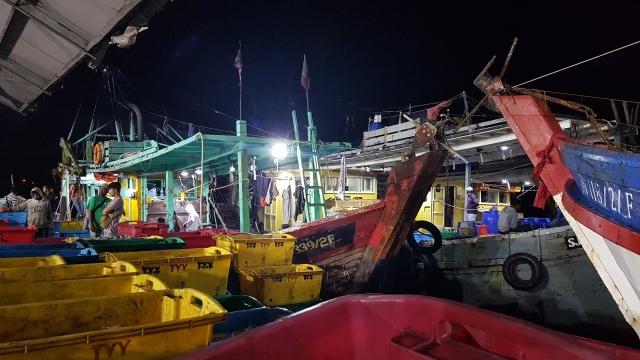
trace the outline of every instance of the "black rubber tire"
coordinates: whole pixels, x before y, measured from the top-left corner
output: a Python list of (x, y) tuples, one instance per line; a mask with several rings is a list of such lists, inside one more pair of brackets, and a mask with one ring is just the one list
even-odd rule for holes
[[(502, 266), (503, 276), (506, 282), (514, 289), (524, 291), (528, 291), (537, 287), (543, 281), (543, 271), (541, 263), (539, 262), (537, 258), (530, 254), (524, 253), (514, 253), (506, 258)], [(531, 270), (531, 278), (527, 280), (522, 280), (516, 273), (519, 264), (525, 264), (529, 266)]]
[[(442, 244), (442, 236), (440, 230), (436, 226), (431, 223), (427, 221), (415, 221), (413, 226), (407, 237), (407, 242), (412, 249), (417, 252), (421, 254), (430, 255), (435, 253), (441, 248)], [(434, 243), (433, 245), (428, 247), (424, 247), (418, 244), (414, 236), (414, 232), (418, 229), (426, 229), (431, 233)]]

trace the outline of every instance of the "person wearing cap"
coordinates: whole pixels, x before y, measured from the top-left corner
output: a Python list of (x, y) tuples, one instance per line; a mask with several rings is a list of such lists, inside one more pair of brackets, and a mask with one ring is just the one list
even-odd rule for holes
[(100, 225), (100, 222), (102, 215), (103, 210), (106, 208), (111, 200), (107, 196), (109, 189), (106, 183), (100, 186), (98, 195), (96, 195), (90, 198), (87, 205), (87, 218), (88, 220), (90, 233), (92, 238), (101, 237), (103, 232), (103, 230)]
[(101, 224), (104, 228), (103, 236), (108, 237), (118, 237), (118, 224), (122, 215), (124, 215), (124, 201), (120, 195), (121, 185), (118, 181), (108, 184), (109, 194), (113, 200), (109, 204), (102, 212)]
[(38, 228), (35, 238), (48, 238), (50, 230), (53, 228), (53, 214), (50, 202), (44, 195), (41, 189), (36, 187), (31, 190), (32, 198), (18, 205), (8, 208), (4, 208), (0, 209), (0, 212), (15, 211), (22, 211), (27, 210), (28, 212), (27, 224), (30, 226), (34, 226)]
[(467, 200), (465, 208), (466, 215), (465, 217), (465, 221), (476, 221), (477, 216), (478, 212), (478, 204), (479, 206), (478, 200), (476, 196), (473, 192), (473, 187), (466, 187), (467, 196)]

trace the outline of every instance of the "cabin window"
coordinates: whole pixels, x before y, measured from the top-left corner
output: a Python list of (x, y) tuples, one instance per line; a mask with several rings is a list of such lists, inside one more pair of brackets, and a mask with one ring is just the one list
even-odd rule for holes
[(362, 180), (362, 185), (363, 183), (362, 190), (364, 192), (373, 192), (374, 190), (374, 179), (372, 178), (363, 177)]
[[(351, 176), (347, 176), (347, 187), (344, 192), (355, 193), (373, 193), (377, 191), (376, 186), (376, 179), (373, 177)], [(325, 183), (324, 187), (327, 194), (336, 192), (336, 194), (339, 190), (338, 181), (339, 177), (332, 177), (325, 177)]]
[(487, 198), (489, 203), (498, 203), (499, 197), (499, 191), (495, 190), (490, 190), (489, 192), (488, 190), (488, 194)]
[(509, 204), (510, 200), (510, 194), (505, 192), (501, 192), (499, 196), (500, 202), (502, 204)]
[(347, 187), (346, 191), (351, 192), (360, 192), (361, 190), (361, 182), (360, 177), (347, 177)]
[(338, 186), (338, 177), (326, 177), (325, 180), (325, 192), (328, 193), (338, 192), (339, 191)]

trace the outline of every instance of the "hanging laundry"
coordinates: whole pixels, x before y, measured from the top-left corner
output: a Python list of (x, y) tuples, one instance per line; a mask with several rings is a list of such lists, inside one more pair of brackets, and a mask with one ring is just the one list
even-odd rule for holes
[(304, 214), (304, 212), (306, 200), (304, 188), (301, 186), (297, 186), (295, 191), (294, 196), (296, 200), (295, 203), (295, 207), (294, 220), (297, 219), (298, 215), (303, 214)]
[(291, 187), (289, 184), (285, 190), (284, 190), (282, 194), (283, 208), (283, 229), (285, 224), (288, 227), (294, 211), (291, 196), (292, 196), (291, 191)]
[(272, 202), (276, 199), (279, 194), (277, 187), (276, 181), (272, 179), (270, 182), (269, 188), (265, 199), (267, 206), (270, 206)]
[(345, 195), (347, 180), (346, 162), (345, 157), (346, 156), (342, 155), (341, 160), (340, 171), (339, 175), (338, 184), (339, 199), (341, 200), (345, 200)]
[(254, 188), (252, 199), (252, 204), (258, 206), (263, 206), (261, 207), (267, 206), (266, 199), (269, 188), (271, 182), (270, 178), (262, 176), (257, 176), (255, 183)]

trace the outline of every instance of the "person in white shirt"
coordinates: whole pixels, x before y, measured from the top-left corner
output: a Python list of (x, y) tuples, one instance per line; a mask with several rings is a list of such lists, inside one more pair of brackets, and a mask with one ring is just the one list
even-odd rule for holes
[(192, 204), (188, 204), (185, 208), (186, 212), (188, 213), (188, 217), (186, 222), (184, 222), (183, 231), (189, 232), (194, 231), (199, 231), (201, 224), (200, 217)]
[(510, 206), (503, 208), (499, 215), (498, 223), (497, 227), (500, 234), (507, 234), (513, 232), (522, 232), (531, 231), (531, 226), (527, 224), (519, 224), (518, 215), (518, 211), (520, 208), (521, 203), (519, 199), (513, 197), (510, 202)]

